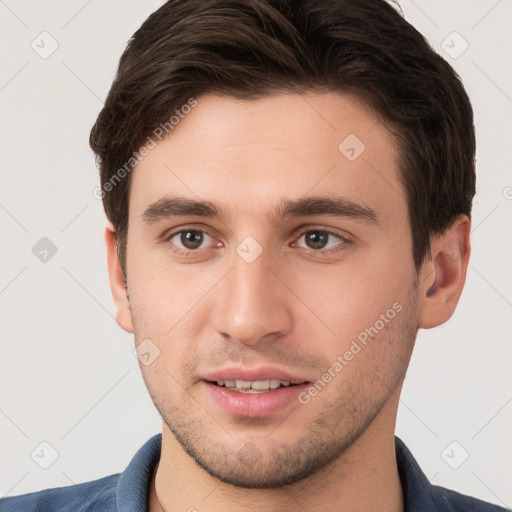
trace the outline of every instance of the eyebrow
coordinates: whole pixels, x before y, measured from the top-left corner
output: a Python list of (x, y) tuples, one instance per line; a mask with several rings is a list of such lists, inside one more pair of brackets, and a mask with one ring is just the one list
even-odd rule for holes
[[(378, 217), (375, 210), (363, 204), (357, 203), (343, 197), (319, 196), (313, 196), (296, 200), (282, 199), (276, 209), (267, 217), (271, 220), (276, 220), (291, 217), (322, 215), (351, 219), (372, 224), (378, 224)], [(166, 196), (148, 206), (142, 215), (143, 221), (148, 224), (153, 224), (166, 219), (174, 217), (198, 216), (227, 220), (228, 216), (225, 211), (216, 207), (212, 202), (192, 199), (178, 196), (174, 197)]]

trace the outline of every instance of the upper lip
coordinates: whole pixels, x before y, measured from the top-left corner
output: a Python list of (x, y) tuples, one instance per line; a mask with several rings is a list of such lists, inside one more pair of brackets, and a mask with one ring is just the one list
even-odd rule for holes
[(298, 384), (308, 382), (308, 380), (280, 369), (271, 367), (246, 368), (236, 367), (230, 367), (220, 370), (211, 371), (204, 376), (204, 380), (210, 381), (229, 380), (258, 381), (270, 380), (272, 379), (276, 380), (287, 381), (293, 384)]

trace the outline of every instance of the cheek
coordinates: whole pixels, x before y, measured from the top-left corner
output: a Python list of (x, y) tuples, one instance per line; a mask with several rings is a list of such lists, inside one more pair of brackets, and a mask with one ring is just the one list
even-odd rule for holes
[(296, 321), (303, 324), (300, 330), (309, 333), (314, 326), (322, 326), (323, 337), (332, 341), (331, 345), (337, 349), (341, 349), (366, 329), (379, 322), (378, 327), (381, 327), (381, 316), (384, 315), (384, 321), (395, 318), (396, 309), (407, 299), (412, 278), (412, 269), (407, 269), (404, 264), (401, 271), (391, 258), (384, 259), (379, 257), (373, 263), (367, 260), (360, 263), (351, 262), (346, 264), (318, 266), (315, 271), (301, 269), (287, 278), (288, 282), (294, 283), (293, 289), (296, 294), (309, 307), (305, 309), (302, 304), (297, 303), (297, 307), (306, 314), (294, 315)]
[(194, 317), (193, 313), (211, 291), (222, 276), (220, 269), (207, 268), (201, 265), (190, 265), (172, 266), (164, 258), (159, 261), (149, 262), (147, 259), (144, 265), (132, 265), (128, 272), (129, 287), (133, 292), (129, 297), (135, 313), (134, 321), (149, 328), (160, 337), (165, 336), (178, 327), (183, 322), (187, 323)]
[(141, 364), (142, 373), (149, 389), (159, 393), (159, 389), (165, 390), (164, 395), (170, 394), (175, 387), (182, 389), (178, 383), (186, 387), (186, 369), (195, 358), (198, 350), (198, 343), (204, 336), (205, 325), (210, 317), (210, 312), (207, 297), (212, 285), (207, 277), (185, 276), (183, 272), (178, 273), (154, 267), (138, 274), (132, 281), (133, 289), (137, 290), (132, 299), (136, 346), (148, 339), (156, 348), (152, 349), (157, 356), (150, 365)]

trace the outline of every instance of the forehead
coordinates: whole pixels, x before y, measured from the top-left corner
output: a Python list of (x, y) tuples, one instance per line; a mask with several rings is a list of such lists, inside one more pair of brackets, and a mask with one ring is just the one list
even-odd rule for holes
[(133, 171), (130, 195), (130, 216), (140, 217), (150, 204), (168, 194), (210, 201), (225, 212), (262, 214), (262, 209), (274, 209), (284, 199), (296, 199), (310, 195), (341, 194), (349, 199), (379, 208), (386, 205), (404, 210), (405, 199), (398, 172), (398, 155), (394, 137), (375, 113), (362, 101), (351, 95), (332, 92), (313, 95), (283, 94), (247, 101), (210, 94), (197, 98), (197, 105), (181, 115), (170, 134), (146, 154)]

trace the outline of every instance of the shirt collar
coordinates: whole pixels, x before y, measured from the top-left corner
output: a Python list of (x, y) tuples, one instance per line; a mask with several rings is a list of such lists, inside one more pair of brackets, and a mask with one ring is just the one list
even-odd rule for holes
[(417, 510), (424, 512), (437, 512), (436, 500), (433, 491), (433, 487), (421, 469), (419, 465), (403, 441), (395, 436), (395, 445), (397, 465), (402, 487), (404, 507), (404, 512), (413, 512)]
[(154, 470), (160, 458), (162, 434), (157, 434), (148, 440), (138, 451), (120, 477), (117, 485), (116, 494), (116, 503), (118, 511), (127, 512), (135, 512), (146, 511), (148, 508), (148, 499)]

